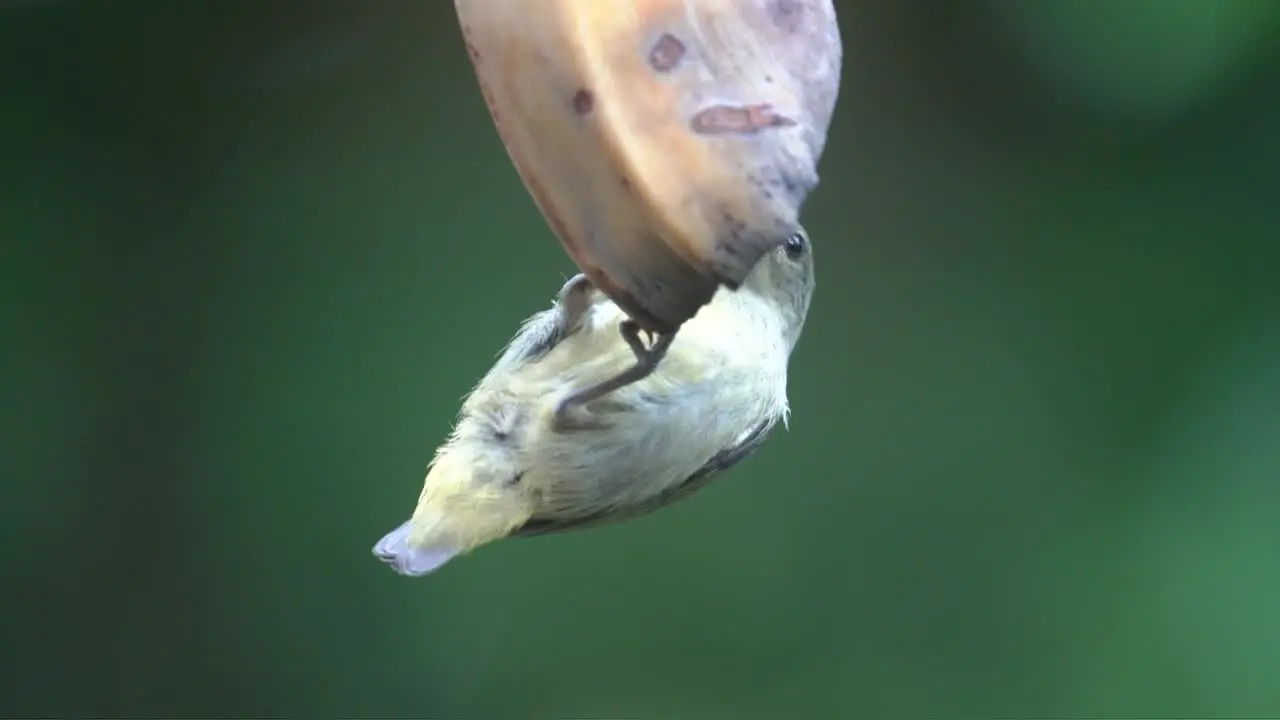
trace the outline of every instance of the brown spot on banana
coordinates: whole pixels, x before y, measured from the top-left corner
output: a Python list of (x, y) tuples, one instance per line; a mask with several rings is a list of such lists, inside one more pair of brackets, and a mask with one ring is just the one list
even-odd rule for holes
[(691, 127), (695, 133), (706, 134), (751, 133), (766, 129), (794, 126), (798, 123), (794, 119), (778, 114), (769, 103), (755, 105), (741, 106), (718, 105), (701, 111), (691, 119)]
[(656, 71), (664, 73), (674, 70), (680, 63), (686, 52), (686, 47), (677, 37), (665, 32), (654, 45), (649, 54), (649, 64)]

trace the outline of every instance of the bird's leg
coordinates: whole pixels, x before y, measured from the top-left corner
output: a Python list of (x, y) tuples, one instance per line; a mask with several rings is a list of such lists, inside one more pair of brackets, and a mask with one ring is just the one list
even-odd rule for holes
[(585, 315), (591, 304), (594, 287), (584, 274), (579, 273), (565, 283), (557, 296), (556, 306), (559, 312), (559, 320), (560, 330), (563, 335), (570, 335), (579, 328)]
[(621, 335), (636, 356), (635, 364), (614, 376), (595, 385), (579, 391), (562, 400), (556, 410), (555, 421), (557, 427), (564, 428), (583, 424), (570, 417), (575, 410), (586, 404), (647, 377), (654, 371), (667, 352), (675, 337), (675, 333), (658, 334), (647, 349), (639, 336), (640, 328), (634, 321), (627, 319), (620, 324)]

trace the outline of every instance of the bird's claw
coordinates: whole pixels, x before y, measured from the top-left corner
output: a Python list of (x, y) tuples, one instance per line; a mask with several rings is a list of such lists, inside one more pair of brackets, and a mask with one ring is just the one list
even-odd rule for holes
[(553, 415), (552, 426), (555, 431), (560, 432), (591, 429), (599, 427), (603, 424), (593, 419), (576, 397), (572, 396), (559, 401)]

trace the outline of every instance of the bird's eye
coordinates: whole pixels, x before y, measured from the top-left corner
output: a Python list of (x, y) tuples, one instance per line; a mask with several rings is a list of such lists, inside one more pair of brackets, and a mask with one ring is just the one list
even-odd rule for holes
[(783, 248), (790, 259), (796, 260), (803, 256), (807, 246), (807, 241), (805, 237), (802, 233), (795, 233), (788, 238)]

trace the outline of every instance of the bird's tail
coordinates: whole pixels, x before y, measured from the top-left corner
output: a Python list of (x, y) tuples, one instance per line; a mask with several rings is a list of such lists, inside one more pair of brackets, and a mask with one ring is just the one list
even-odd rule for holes
[(374, 554), (401, 575), (418, 576), (433, 572), (452, 559), (477, 547), (505, 536), (528, 519), (531, 513), (529, 499), (510, 480), (519, 476), (513, 453), (488, 441), (470, 442), (453, 439), (439, 450), (430, 467), (412, 518), (385, 535), (374, 547)]
[(429, 470), (413, 517), (385, 535), (374, 547), (374, 554), (399, 574), (407, 576), (421, 576), (435, 571), (452, 559), (486, 543), (504, 536), (527, 517), (518, 494), (512, 492), (507, 483), (491, 481), (493, 460), (490, 453), (477, 451), (471, 445), (458, 445), (438, 454)]
[(411, 540), (413, 520), (405, 522), (384, 536), (373, 548), (373, 554), (401, 575), (415, 577), (425, 575), (435, 571), (459, 554), (458, 550), (442, 545), (419, 545)]

